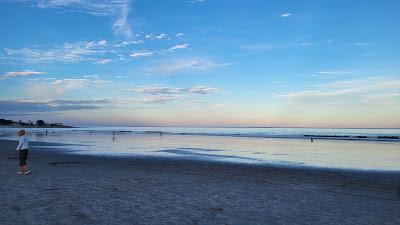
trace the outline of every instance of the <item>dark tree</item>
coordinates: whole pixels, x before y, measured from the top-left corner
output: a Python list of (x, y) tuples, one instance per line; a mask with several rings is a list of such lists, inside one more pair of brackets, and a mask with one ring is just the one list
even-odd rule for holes
[(45, 126), (45, 122), (42, 120), (37, 120), (36, 123), (37, 126)]
[(13, 121), (12, 120), (0, 119), (0, 125), (12, 125), (13, 123)]

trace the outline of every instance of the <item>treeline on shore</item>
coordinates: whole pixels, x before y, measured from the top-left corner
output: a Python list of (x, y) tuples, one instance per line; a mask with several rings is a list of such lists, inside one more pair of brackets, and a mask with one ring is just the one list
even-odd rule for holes
[(46, 122), (43, 120), (38, 120), (35, 122), (28, 120), (27, 122), (21, 121), (23, 120), (16, 121), (4, 119), (0, 119), (0, 126), (4, 126), (23, 127), (45, 127), (64, 128), (68, 128), (72, 126), (69, 126), (65, 125), (62, 123), (50, 123)]

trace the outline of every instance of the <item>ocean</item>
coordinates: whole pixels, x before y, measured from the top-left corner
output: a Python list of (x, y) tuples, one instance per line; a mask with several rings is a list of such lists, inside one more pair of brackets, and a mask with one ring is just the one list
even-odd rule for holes
[[(353, 129), (323, 128), (201, 128), (179, 127), (85, 127), (83, 128), (25, 128), (30, 140), (64, 144), (55, 147), (59, 151), (67, 151), (72, 154), (87, 154), (130, 157), (169, 157), (192, 160), (220, 161), (225, 162), (292, 167), (305, 167), (362, 170), (391, 171), (400, 171), (400, 129), (377, 128), (371, 129), (357, 128)], [(0, 128), (0, 139), (18, 140), (16, 133), (20, 128), (5, 128)], [(31, 149), (38, 148), (43, 146), (35, 146)]]

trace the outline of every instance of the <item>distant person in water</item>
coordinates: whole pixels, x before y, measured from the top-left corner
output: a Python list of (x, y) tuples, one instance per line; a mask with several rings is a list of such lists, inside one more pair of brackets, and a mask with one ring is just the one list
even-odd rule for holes
[(314, 142), (314, 139), (312, 138), (311, 137), (310, 142)]
[(26, 160), (28, 155), (29, 143), (29, 141), (25, 134), (25, 132), (24, 130), (20, 130), (18, 133), (18, 134), (20, 137), (19, 143), (16, 149), (19, 155), (20, 166), (20, 170), (16, 173), (19, 174), (25, 174), (25, 175), (30, 173), (30, 171), (28, 171), (26, 164)]

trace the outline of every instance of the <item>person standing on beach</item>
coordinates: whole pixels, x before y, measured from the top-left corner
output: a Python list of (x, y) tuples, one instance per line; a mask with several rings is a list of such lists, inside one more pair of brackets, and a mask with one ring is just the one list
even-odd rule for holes
[(20, 166), (20, 170), (16, 173), (19, 174), (25, 174), (25, 175), (30, 173), (30, 170), (29, 172), (26, 165), (26, 161), (28, 153), (29, 145), (29, 141), (25, 134), (25, 130), (21, 130), (17, 133), (20, 137), (19, 143), (16, 149), (19, 155)]

